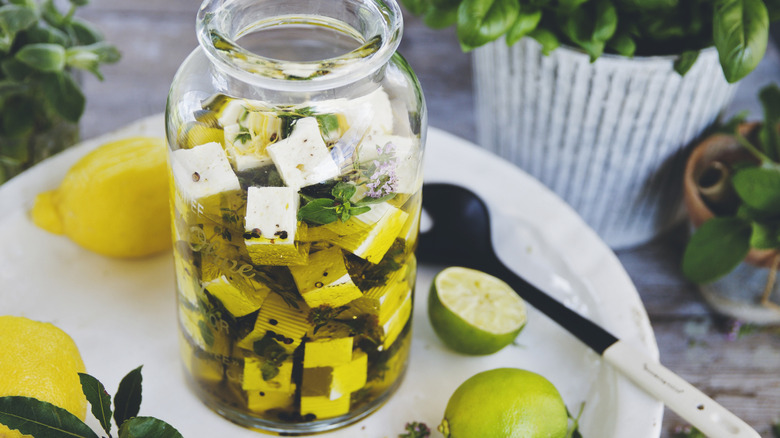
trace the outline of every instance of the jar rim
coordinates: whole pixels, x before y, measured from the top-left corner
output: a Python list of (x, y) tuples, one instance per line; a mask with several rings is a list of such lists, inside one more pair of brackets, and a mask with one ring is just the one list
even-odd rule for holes
[[(237, 16), (246, 16), (246, 8), (266, 6), (272, 11), (274, 3), (281, 1), (290, 4), (291, 0), (204, 0), (197, 14), (197, 37), (207, 56), (223, 70), (240, 80), (255, 85), (290, 91), (312, 91), (343, 86), (374, 73), (388, 62), (399, 46), (403, 27), (403, 16), (396, 0), (350, 0), (339, 2), (345, 5), (351, 4), (366, 11), (359, 19), (370, 20), (370, 26), (362, 26), (362, 32), (347, 23), (329, 20), (326, 27), (348, 35), (362, 43), (359, 47), (338, 56), (310, 61), (295, 61), (275, 59), (255, 53), (241, 46), (237, 39), (249, 33), (249, 28), (231, 28), (233, 19)], [(263, 15), (258, 13), (251, 30), (256, 30), (271, 26), (303, 24), (308, 25), (326, 25), (316, 14)], [(367, 31), (372, 31), (373, 35), (363, 35)]]

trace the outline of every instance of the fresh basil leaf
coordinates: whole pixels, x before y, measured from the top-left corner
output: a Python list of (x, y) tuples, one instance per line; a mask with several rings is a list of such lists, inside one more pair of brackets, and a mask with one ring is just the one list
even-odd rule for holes
[(343, 202), (348, 202), (352, 197), (356, 193), (357, 189), (355, 185), (351, 183), (343, 182), (338, 182), (333, 188), (331, 193), (334, 198)]
[(91, 412), (98, 421), (106, 433), (110, 436), (112, 411), (111, 410), (111, 399), (109, 395), (106, 391), (102, 383), (92, 376), (85, 373), (79, 373), (82, 390), (91, 407)]
[(99, 438), (96, 434), (81, 420), (66, 410), (53, 404), (28, 397), (14, 396), (0, 397), (0, 423), (12, 429), (19, 430), (22, 434), (50, 438)]
[(123, 423), (119, 431), (119, 438), (183, 438), (181, 434), (171, 425), (161, 420), (151, 417), (134, 417)]
[(674, 63), (674, 68), (677, 73), (683, 76), (690, 70), (695, 63), (699, 55), (699, 51), (692, 51), (686, 51), (681, 54), (677, 58)]
[(723, 217), (715, 217), (705, 222), (695, 232), (688, 243), (683, 256), (682, 267), (683, 274), (690, 280), (696, 283), (709, 283), (723, 276), (733, 270), (746, 256), (750, 248), (750, 240), (752, 228), (750, 223), (739, 218)]
[(591, 61), (595, 61), (603, 52), (606, 46), (606, 42), (613, 36), (617, 28), (617, 12), (610, 0), (596, 0), (568, 13), (559, 16), (560, 24), (563, 33), (574, 43), (586, 51), (591, 56)]
[(16, 59), (38, 71), (45, 72), (50, 72), (54, 73), (63, 71), (66, 59), (64, 47), (57, 44), (39, 43), (23, 46), (15, 55)]
[(608, 47), (618, 54), (627, 57), (633, 57), (636, 51), (636, 43), (633, 37), (627, 32), (617, 32), (607, 43)]
[(736, 192), (746, 205), (758, 210), (769, 213), (780, 213), (780, 171), (776, 168), (751, 167), (737, 171), (732, 178), (732, 183)]
[(85, 98), (79, 86), (71, 76), (67, 72), (45, 74), (42, 78), (42, 85), (45, 97), (51, 106), (66, 120), (77, 123), (83, 113), (85, 106)]
[(121, 380), (117, 391), (114, 397), (114, 402), (115, 410), (113, 414), (116, 424), (121, 428), (124, 422), (133, 417), (136, 417), (139, 411), (142, 398), (142, 373), (141, 375), (142, 365), (130, 372)]
[(558, 9), (561, 11), (572, 11), (575, 9), (579, 8), (582, 4), (587, 2), (589, 0), (558, 0)]
[(516, 43), (535, 29), (536, 29), (542, 17), (542, 10), (539, 8), (528, 7), (523, 5), (521, 7), (516, 20), (507, 32), (506, 41), (510, 46)]
[(309, 202), (298, 210), (297, 219), (312, 224), (324, 225), (334, 222), (340, 217), (335, 210), (335, 201), (328, 198), (319, 198)]
[(763, 249), (772, 249), (777, 248), (780, 243), (778, 240), (778, 232), (780, 228), (777, 223), (767, 224), (756, 222), (752, 222), (752, 232), (750, 241), (750, 245), (752, 248)]
[(530, 32), (528, 36), (529, 36), (541, 44), (541, 50), (544, 55), (550, 55), (553, 50), (557, 49), (560, 45), (560, 40), (556, 34), (546, 29), (538, 27)]
[(434, 8), (441, 11), (446, 10), (457, 9), (459, 6), (462, 0), (429, 0)]
[(780, 133), (777, 132), (780, 127), (780, 88), (776, 84), (772, 84), (761, 89), (759, 96), (764, 112), (764, 121), (761, 127), (759, 134), (760, 145), (764, 153), (776, 161), (780, 160)]
[(414, 15), (420, 15), (426, 12), (430, 5), (430, 0), (401, 0), (402, 5), (411, 13)]
[(457, 35), (463, 50), (468, 51), (495, 40), (507, 32), (514, 22), (519, 12), (519, 4), (517, 0), (464, 0), (460, 5), (458, 10)]
[(718, 51), (721, 65), (725, 76), (728, 82), (733, 83), (741, 79), (753, 71), (765, 54), (768, 41), (769, 18), (767, 9), (762, 0), (716, 0), (714, 7), (713, 28), (714, 43)]
[(451, 26), (457, 23), (458, 11), (458, 5), (445, 9), (443, 9), (435, 6), (428, 9), (423, 18), (425, 25), (433, 29), (443, 29)]

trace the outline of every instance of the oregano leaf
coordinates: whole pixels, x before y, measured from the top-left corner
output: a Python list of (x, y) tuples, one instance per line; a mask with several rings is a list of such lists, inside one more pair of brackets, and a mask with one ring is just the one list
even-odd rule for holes
[(114, 419), (117, 425), (121, 427), (125, 421), (137, 415), (139, 411), (142, 397), (142, 378), (141, 371), (143, 366), (140, 366), (127, 374), (121, 381), (118, 389), (114, 398), (114, 407), (115, 405)]
[(101, 426), (108, 435), (110, 436), (112, 411), (111, 410), (111, 399), (101, 382), (91, 375), (84, 373), (79, 373), (82, 390), (88, 401), (91, 407), (91, 411), (94, 416), (99, 422)]
[(53, 404), (28, 397), (16, 396), (0, 397), (0, 423), (13, 430), (19, 430), (22, 434), (50, 438), (99, 438), (84, 422), (66, 410)]

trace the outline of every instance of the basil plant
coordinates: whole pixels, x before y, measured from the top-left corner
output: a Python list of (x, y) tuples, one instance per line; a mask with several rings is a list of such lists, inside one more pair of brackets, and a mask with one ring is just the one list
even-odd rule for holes
[(780, 18), (780, 0), (402, 0), (405, 7), (414, 15), (422, 15), (426, 24), (434, 29), (456, 25), (458, 39), (465, 52), (504, 36), (510, 46), (527, 35), (540, 42), (546, 55), (562, 44), (583, 49), (594, 61), (605, 52), (626, 56), (679, 55), (674, 68), (682, 75), (693, 65), (700, 50), (714, 45), (719, 53), (720, 62), (727, 80), (733, 83), (743, 78), (755, 68), (763, 56), (768, 42), (770, 21)]
[(739, 115), (721, 130), (733, 135), (751, 159), (730, 165), (730, 184), (737, 196), (734, 205), (720, 205), (715, 217), (704, 222), (691, 237), (683, 256), (682, 271), (689, 280), (698, 283), (708, 283), (718, 279), (735, 269), (746, 257), (751, 248), (766, 250), (780, 250), (780, 87), (773, 84), (763, 88), (759, 94), (764, 111), (764, 119), (759, 129), (746, 136), (741, 135), (737, 128), (745, 116)]
[[(79, 70), (89, 71), (102, 80), (99, 68), (101, 64), (117, 62), (120, 57), (118, 50), (104, 41), (103, 35), (91, 24), (73, 15), (78, 8), (85, 5), (88, 0), (69, 0), (66, 11), (59, 10), (53, 0), (0, 0), (0, 183), (39, 160), (69, 145), (60, 140), (42, 142), (36, 139), (50, 131), (53, 137), (71, 136), (66, 140), (72, 144), (77, 139), (77, 123), (84, 112), (85, 99), (76, 76)], [(68, 133), (58, 127), (64, 123), (74, 124)]]

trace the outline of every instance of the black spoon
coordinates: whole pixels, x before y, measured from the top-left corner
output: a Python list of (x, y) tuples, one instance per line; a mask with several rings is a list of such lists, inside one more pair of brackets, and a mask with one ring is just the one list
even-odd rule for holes
[(560, 325), (600, 355), (609, 363), (709, 437), (718, 438), (760, 438), (759, 434), (740, 419), (700, 391), (644, 353), (630, 346), (595, 323), (579, 314), (520, 277), (503, 263), (493, 249), (489, 211), (484, 202), (474, 193), (457, 185), (437, 183), (428, 183), (423, 186), (423, 208), (433, 223), (429, 229), (421, 231), (417, 253), (419, 261), (432, 264), (461, 266), (476, 269), (500, 278), (512, 287), (524, 300)]

